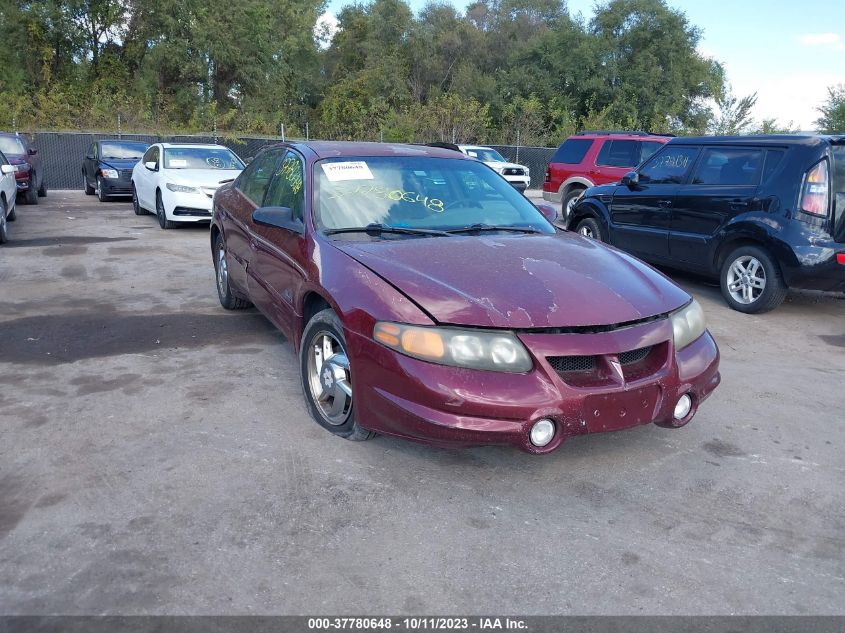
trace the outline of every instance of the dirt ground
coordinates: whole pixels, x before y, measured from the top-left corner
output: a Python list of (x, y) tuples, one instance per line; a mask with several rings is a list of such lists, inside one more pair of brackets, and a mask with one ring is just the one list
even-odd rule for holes
[(673, 431), (652, 426), (570, 440), (552, 455), (538, 458), (505, 448), (441, 450), (383, 437), (364, 443), (350, 443), (323, 432), (305, 413), (291, 346), (256, 312), (226, 313), (217, 303), (206, 227), (161, 231), (153, 216), (135, 217), (127, 201), (101, 203), (79, 192), (53, 192), (37, 206), (20, 206), (9, 244), (0, 247), (0, 614), (330, 614), (646, 614), (845, 614), (845, 419), (845, 301), (840, 297), (796, 292), (774, 313), (751, 317), (728, 310), (715, 286), (682, 276), (675, 279), (701, 301), (722, 352), (723, 384), (687, 427)]

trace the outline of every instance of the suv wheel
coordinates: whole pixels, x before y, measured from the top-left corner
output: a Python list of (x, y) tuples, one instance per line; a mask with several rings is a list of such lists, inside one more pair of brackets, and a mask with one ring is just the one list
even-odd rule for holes
[(596, 219), (592, 217), (586, 217), (579, 221), (575, 229), (578, 234), (588, 238), (603, 242), (606, 241), (602, 231), (601, 227)]
[(30, 182), (30, 186), (25, 193), (25, 198), (26, 204), (31, 205), (38, 205), (38, 195), (35, 186), (36, 176), (33, 172)]
[(567, 221), (571, 217), (572, 211), (578, 198), (582, 195), (585, 189), (579, 188), (574, 188), (563, 198), (561, 212), (561, 221)]
[(729, 306), (738, 311), (746, 313), (760, 313), (770, 311), (782, 303), (787, 294), (788, 290), (777, 262), (762, 248), (755, 246), (742, 246), (731, 252), (722, 265), (720, 278), (722, 294)]

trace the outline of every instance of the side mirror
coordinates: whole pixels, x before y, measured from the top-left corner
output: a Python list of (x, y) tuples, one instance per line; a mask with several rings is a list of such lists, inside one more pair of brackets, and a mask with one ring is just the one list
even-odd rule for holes
[(36, 148), (32, 148), (32, 147), (28, 149), (28, 155), (33, 156), (37, 154), (38, 150)]
[(304, 224), (299, 220), (294, 220), (292, 210), (286, 207), (270, 206), (266, 207), (260, 207), (255, 210), (252, 215), (252, 219), (257, 225), (284, 229), (301, 235), (304, 231)]
[(545, 204), (541, 203), (536, 205), (537, 208), (546, 219), (550, 222), (554, 223), (557, 219), (558, 214), (556, 209), (550, 205)]
[(249, 165), (254, 159), (254, 157), (250, 156), (246, 158), (245, 158), (243, 162), (247, 165)]
[(4, 175), (13, 174), (16, 170), (14, 166), (9, 164), (9, 165), (3, 164), (5, 165), (0, 165), (0, 172)]
[(149, 161), (144, 163), (144, 165), (148, 170), (153, 171), (157, 171), (158, 169), (158, 163), (154, 161)]
[(639, 183), (639, 177), (638, 172), (632, 171), (627, 173), (623, 176), (621, 180), (621, 184), (630, 188), (636, 187)]

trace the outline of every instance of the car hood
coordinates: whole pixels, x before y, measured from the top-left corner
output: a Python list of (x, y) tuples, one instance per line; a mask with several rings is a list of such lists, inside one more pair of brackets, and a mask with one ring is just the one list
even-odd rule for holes
[(519, 168), (528, 171), (528, 167), (527, 166), (514, 163), (497, 161), (484, 162), (486, 164), (495, 169), (504, 168)]
[(561, 233), (553, 235), (466, 236), (378, 240), (370, 242), (333, 241), (335, 246), (378, 274), (414, 301), (439, 323), (500, 328), (566, 327), (619, 324), (669, 312), (688, 303), (689, 295), (661, 274), (633, 257), (572, 233)]
[(140, 159), (120, 159), (102, 158), (98, 161), (101, 167), (112, 168), (118, 170), (122, 170), (131, 169), (138, 163)]
[(221, 181), (228, 181), (238, 176), (241, 172), (240, 170), (196, 169), (165, 169), (163, 172), (163, 178), (169, 182), (191, 186), (200, 186), (215, 189), (220, 186)]

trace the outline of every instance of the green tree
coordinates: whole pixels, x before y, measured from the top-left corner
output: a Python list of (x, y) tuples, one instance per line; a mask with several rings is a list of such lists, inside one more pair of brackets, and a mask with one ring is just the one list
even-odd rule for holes
[(840, 85), (828, 87), (828, 99), (820, 106), (817, 109), (821, 116), (815, 122), (819, 132), (827, 134), (834, 134), (845, 133), (845, 84), (838, 84)]
[(733, 95), (729, 88), (726, 88), (715, 100), (719, 110), (718, 114), (713, 123), (711, 132), (716, 135), (737, 135), (746, 133), (753, 124), (752, 112), (757, 100), (757, 94), (755, 93), (740, 98)]

